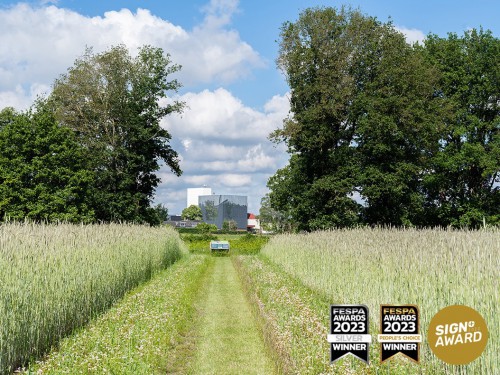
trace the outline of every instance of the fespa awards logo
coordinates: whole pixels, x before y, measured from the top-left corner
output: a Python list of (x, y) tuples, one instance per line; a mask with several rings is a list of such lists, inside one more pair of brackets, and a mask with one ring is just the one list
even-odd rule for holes
[(415, 362), (419, 362), (419, 346), (422, 339), (419, 333), (419, 311), (417, 305), (381, 305), (380, 330), (381, 334), (378, 335), (378, 340), (381, 344), (381, 361), (382, 363), (399, 353), (406, 356)]
[(327, 337), (327, 341), (330, 343), (331, 355), (331, 362), (334, 362), (349, 354), (351, 354), (369, 364), (369, 345), (371, 342), (371, 337), (369, 334), (369, 316), (368, 307), (364, 305), (331, 305), (330, 312), (331, 324), (330, 333)]

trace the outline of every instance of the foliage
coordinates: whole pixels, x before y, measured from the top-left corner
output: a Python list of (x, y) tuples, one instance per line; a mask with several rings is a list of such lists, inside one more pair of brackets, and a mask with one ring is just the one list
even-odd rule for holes
[(184, 234), (181, 236), (182, 240), (188, 243), (188, 245), (193, 242), (206, 241), (216, 240), (219, 238), (211, 233), (204, 233), (202, 234)]
[(210, 253), (209, 248), (210, 241), (217, 240), (220, 238), (211, 232), (199, 232), (199, 231), (188, 233), (190, 232), (184, 231), (181, 236), (182, 239), (186, 244), (190, 252), (200, 254), (206, 254)]
[(165, 206), (161, 204), (157, 204), (154, 208), (154, 210), (156, 214), (158, 224), (160, 224), (169, 219), (168, 208)]
[(170, 75), (180, 70), (180, 66), (171, 64), (169, 55), (165, 55), (161, 49), (148, 46), (140, 48), (137, 57), (131, 57), (125, 46), (117, 46), (97, 55), (89, 48), (64, 75), (55, 81), (49, 100), (58, 121), (75, 133), (84, 149), (94, 176), (93, 206), (96, 220), (102, 221), (155, 222), (158, 216), (150, 205), (154, 192), (160, 181), (156, 173), (162, 160), (177, 176), (181, 174), (177, 153), (169, 146), (170, 134), (160, 126), (160, 120), (169, 114), (182, 112), (184, 104), (174, 100), (166, 101), (168, 91), (176, 91), (181, 85), (175, 80), (168, 80)]
[(11, 110), (4, 110), (0, 115), (2, 126), (0, 133), (0, 211), (0, 218), (19, 220), (81, 222), (92, 222), (95, 218), (95, 213), (91, 198), (93, 194), (94, 177), (89, 168), (85, 155), (85, 151), (79, 143), (74, 132), (68, 128), (59, 126), (46, 102), (39, 100), (31, 110), (24, 113), (17, 113)]
[(268, 236), (255, 235), (248, 233), (244, 235), (233, 241), (230, 241), (231, 249), (231, 253), (236, 254), (253, 255), (258, 254), (263, 246), (268, 242), (269, 238)]
[(230, 254), (243, 254), (250, 255), (259, 253), (261, 248), (268, 242), (269, 237), (265, 236), (255, 235), (249, 233), (241, 234), (229, 234), (222, 232), (217, 232), (217, 235), (211, 234), (182, 234), (182, 238), (186, 243), (190, 251), (190, 252), (200, 254), (210, 254), (210, 248), (209, 250), (210, 241), (217, 240), (227, 240), (230, 244)]
[(255, 313), (261, 322), (262, 334), (268, 348), (271, 348), (275, 364), (281, 374), (362, 374), (361, 369), (367, 367), (362, 363), (351, 356), (347, 356), (342, 365), (337, 364), (333, 366), (328, 362), (329, 348), (325, 338), (328, 333), (327, 320), (328, 307), (332, 302), (314, 293), (298, 281), (275, 265), (261, 257), (239, 256), (235, 258), (235, 263)]
[(196, 227), (199, 232), (199, 233), (206, 234), (212, 234), (213, 232), (217, 231), (218, 227), (214, 224), (200, 223)]
[(200, 207), (196, 205), (190, 205), (190, 206), (184, 209), (181, 214), (183, 220), (187, 220), (198, 221), (202, 220), (202, 212)]
[(262, 228), (267, 231), (283, 232), (289, 223), (289, 220), (287, 220), (287, 215), (284, 213), (279, 211), (272, 207), (270, 197), (268, 192), (261, 200), (261, 204), (259, 212), (260, 223)]
[(2, 224), (0, 228), (0, 278), (3, 284), (0, 293), (0, 373), (11, 372), (31, 359), (38, 358), (57, 343), (63, 337), (87, 323), (120, 299), (128, 290), (149, 279), (160, 270), (164, 269), (180, 258), (185, 251), (176, 232), (171, 229), (126, 225), (68, 225)]
[(435, 173), (425, 176), (425, 184), (428, 195), (427, 203), (432, 209), (435, 221), (446, 225), (476, 227), (481, 226), (484, 218), (487, 223), (493, 224), (498, 223), (500, 200), (500, 40), (494, 37), (490, 31), (471, 29), (461, 37), (451, 33), (446, 39), (431, 34), (425, 42), (425, 49), (429, 59), (442, 72), (439, 83), (439, 93), (446, 101), (447, 105), (451, 110), (445, 121), (445, 127), (440, 142), (440, 152), (435, 155), (432, 166)]
[(352, 9), (314, 8), (303, 11), (296, 22), (287, 22), (282, 25), (278, 65), (286, 76), (291, 92), (290, 100), (291, 110), (282, 127), (269, 135), (272, 141), (286, 143), (290, 156), (289, 163), (268, 180), (269, 195), (263, 203), (265, 217), (270, 208), (287, 220), (298, 230), (353, 226), (361, 223), (406, 226), (463, 225), (478, 226), (484, 216), (489, 224), (498, 218), (500, 154), (499, 139), (500, 99), (500, 41), (487, 32), (469, 31), (461, 38), (451, 35), (448, 40), (430, 36), (424, 46), (407, 44), (403, 35), (390, 23), (383, 23)]
[(237, 225), (235, 221), (233, 220), (225, 220), (223, 223), (222, 230), (225, 231), (236, 231), (237, 229)]

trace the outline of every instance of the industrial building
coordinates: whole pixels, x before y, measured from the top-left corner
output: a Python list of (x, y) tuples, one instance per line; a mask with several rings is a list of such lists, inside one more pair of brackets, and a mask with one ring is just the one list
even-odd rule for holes
[(229, 195), (215, 195), (200, 195), (198, 198), (198, 204), (202, 212), (204, 222), (210, 224), (215, 224), (218, 229), (222, 229), (224, 221), (233, 221), (236, 225), (237, 229), (242, 230), (247, 230), (247, 196)]

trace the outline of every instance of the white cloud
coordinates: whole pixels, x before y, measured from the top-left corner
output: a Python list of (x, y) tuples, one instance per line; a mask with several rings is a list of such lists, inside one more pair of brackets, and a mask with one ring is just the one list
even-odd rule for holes
[(0, 110), (6, 107), (12, 107), (17, 109), (20, 108), (26, 108), (30, 106), (33, 101), (31, 97), (26, 97), (25, 91), (23, 89), (19, 84), (11, 90), (0, 91)]
[(204, 23), (205, 27), (212, 28), (218, 28), (225, 25), (230, 23), (232, 15), (238, 11), (238, 0), (211, 0), (210, 3), (203, 8), (206, 14)]
[[(174, 195), (168, 195), (167, 191), (175, 192), (190, 187), (198, 187), (204, 184), (212, 187), (213, 191), (222, 194), (240, 194), (248, 196), (250, 210), (258, 211), (260, 199), (264, 193), (267, 180), (278, 169), (285, 165), (288, 157), (281, 146), (277, 148), (267, 140), (268, 134), (281, 125), (289, 110), (289, 102), (287, 96), (275, 96), (266, 103), (262, 112), (246, 106), (226, 89), (218, 89), (214, 91), (205, 90), (198, 93), (188, 93), (179, 98), (187, 103), (189, 109), (181, 116), (169, 116), (162, 125), (169, 130), (173, 140), (177, 140), (179, 147), (173, 145), (175, 149), (181, 150), (182, 160), (181, 167), (185, 173), (179, 178), (172, 178), (166, 170), (162, 169), (162, 182), (157, 199), (166, 199), (165, 202), (173, 202)], [(181, 212), (186, 202), (180, 201), (171, 205), (172, 212)]]
[(183, 146), (185, 151), (189, 151), (190, 147), (191, 147), (192, 141), (191, 139), (185, 139), (181, 140), (181, 142)]
[(182, 65), (182, 69), (178, 77), (184, 86), (213, 82), (226, 83), (247, 76), (252, 68), (265, 66), (260, 56), (249, 44), (241, 40), (239, 34), (228, 26), (233, 13), (237, 11), (237, 1), (229, 0), (212, 0), (205, 9), (205, 17), (202, 23), (191, 30), (186, 30), (154, 15), (149, 10), (139, 9), (135, 12), (125, 9), (107, 12), (103, 16), (87, 17), (71, 10), (59, 8), (55, 5), (36, 7), (21, 3), (9, 8), (0, 10), (0, 108), (7, 106), (22, 106), (32, 102), (34, 88), (41, 85), (47, 87), (83, 53), (86, 46), (92, 46), (96, 52), (103, 51), (113, 45), (124, 44), (133, 51), (144, 44), (148, 44), (160, 47), (170, 54), (173, 62)]
[(249, 186), (251, 182), (251, 176), (246, 174), (223, 174), (219, 176), (218, 176), (223, 186), (232, 188), (235, 187)]
[[(21, 110), (30, 106), (37, 95), (49, 92), (52, 81), (67, 70), (84, 51), (86, 46), (92, 46), (95, 52), (103, 51), (113, 45), (124, 44), (133, 52), (142, 45), (148, 44), (160, 47), (170, 54), (173, 62), (182, 65), (182, 70), (176, 78), (186, 87), (206, 83), (221, 85), (248, 76), (252, 69), (264, 66), (264, 62), (257, 52), (230, 27), (231, 18), (238, 10), (238, 0), (211, 0), (203, 10), (204, 18), (200, 24), (188, 30), (156, 16), (146, 9), (111, 11), (97, 17), (86, 17), (74, 11), (57, 7), (57, 1), (40, 2), (38, 6), (20, 4), (0, 10), (0, 109), (9, 105)], [(163, 181), (157, 190), (156, 202), (168, 204), (171, 213), (180, 213), (185, 204), (185, 188), (208, 185), (219, 194), (240, 194), (249, 196), (249, 209), (256, 211), (268, 177), (285, 164), (287, 157), (282, 148), (275, 148), (267, 139), (268, 134), (281, 125), (289, 110), (289, 103), (286, 96), (275, 96), (266, 103), (262, 111), (248, 107), (223, 87), (216, 90), (183, 94), (180, 99), (186, 101), (188, 107), (182, 116), (169, 116), (162, 124), (172, 133), (172, 147), (179, 152), (183, 176), (177, 177), (166, 167), (162, 167), (158, 174)]]
[(260, 171), (270, 168), (274, 170), (278, 166), (276, 165), (277, 161), (274, 157), (266, 153), (261, 143), (260, 143), (255, 146), (251, 147), (247, 152), (244, 159), (238, 160), (237, 165), (237, 170), (248, 172), (253, 172)]
[(424, 33), (420, 30), (412, 28), (408, 28), (399, 26), (396, 26), (396, 30), (397, 30), (406, 36), (406, 41), (410, 44), (414, 44), (412, 43), (418, 42), (421, 44), (425, 39), (426, 37)]
[(171, 116), (164, 121), (164, 126), (178, 136), (184, 139), (190, 138), (194, 134), (207, 139), (230, 140), (244, 143), (266, 139), (270, 132), (280, 125), (282, 120), (288, 114), (289, 102), (285, 97), (275, 96), (264, 106), (264, 112), (260, 112), (254, 109), (247, 107), (224, 88), (220, 88), (213, 91), (205, 90), (199, 93), (189, 93), (182, 96), (180, 100), (185, 101), (188, 107), (184, 114)]

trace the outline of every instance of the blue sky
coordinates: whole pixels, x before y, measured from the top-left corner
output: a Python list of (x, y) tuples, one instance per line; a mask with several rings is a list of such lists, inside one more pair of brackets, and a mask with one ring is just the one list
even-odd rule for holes
[(186, 188), (208, 185), (217, 193), (249, 195), (249, 210), (258, 213), (260, 198), (265, 194), (267, 178), (288, 162), (284, 147), (276, 147), (266, 139), (268, 133), (278, 127), (288, 112), (287, 85), (275, 64), (278, 49), (279, 29), (283, 22), (296, 20), (305, 7), (349, 5), (383, 21), (391, 19), (394, 25), (406, 35), (409, 41), (422, 40), (429, 32), (444, 36), (449, 32), (461, 34), (468, 29), (482, 27), (499, 36), (500, 0), (457, 1), (439, 0), (402, 1), (394, 0), (323, 1), (309, 0), (268, 1), (258, 0), (187, 0), (181, 1), (147, 0), (79, 1), (73, 0), (45, 1), (36, 0), (23, 2), (0, 0), (0, 109), (7, 106), (23, 109), (29, 107), (36, 95), (49, 93), (51, 83), (72, 64), (76, 57), (82, 54), (86, 45), (100, 51), (123, 42), (133, 51), (143, 44), (157, 45), (170, 53), (173, 61), (184, 66), (178, 78), (184, 84), (178, 96), (190, 106), (184, 115), (166, 119), (162, 124), (173, 136), (172, 144), (181, 156), (184, 173), (179, 179), (163, 168), (158, 172), (162, 178), (155, 201), (166, 205), (172, 214), (180, 213), (186, 204)]

